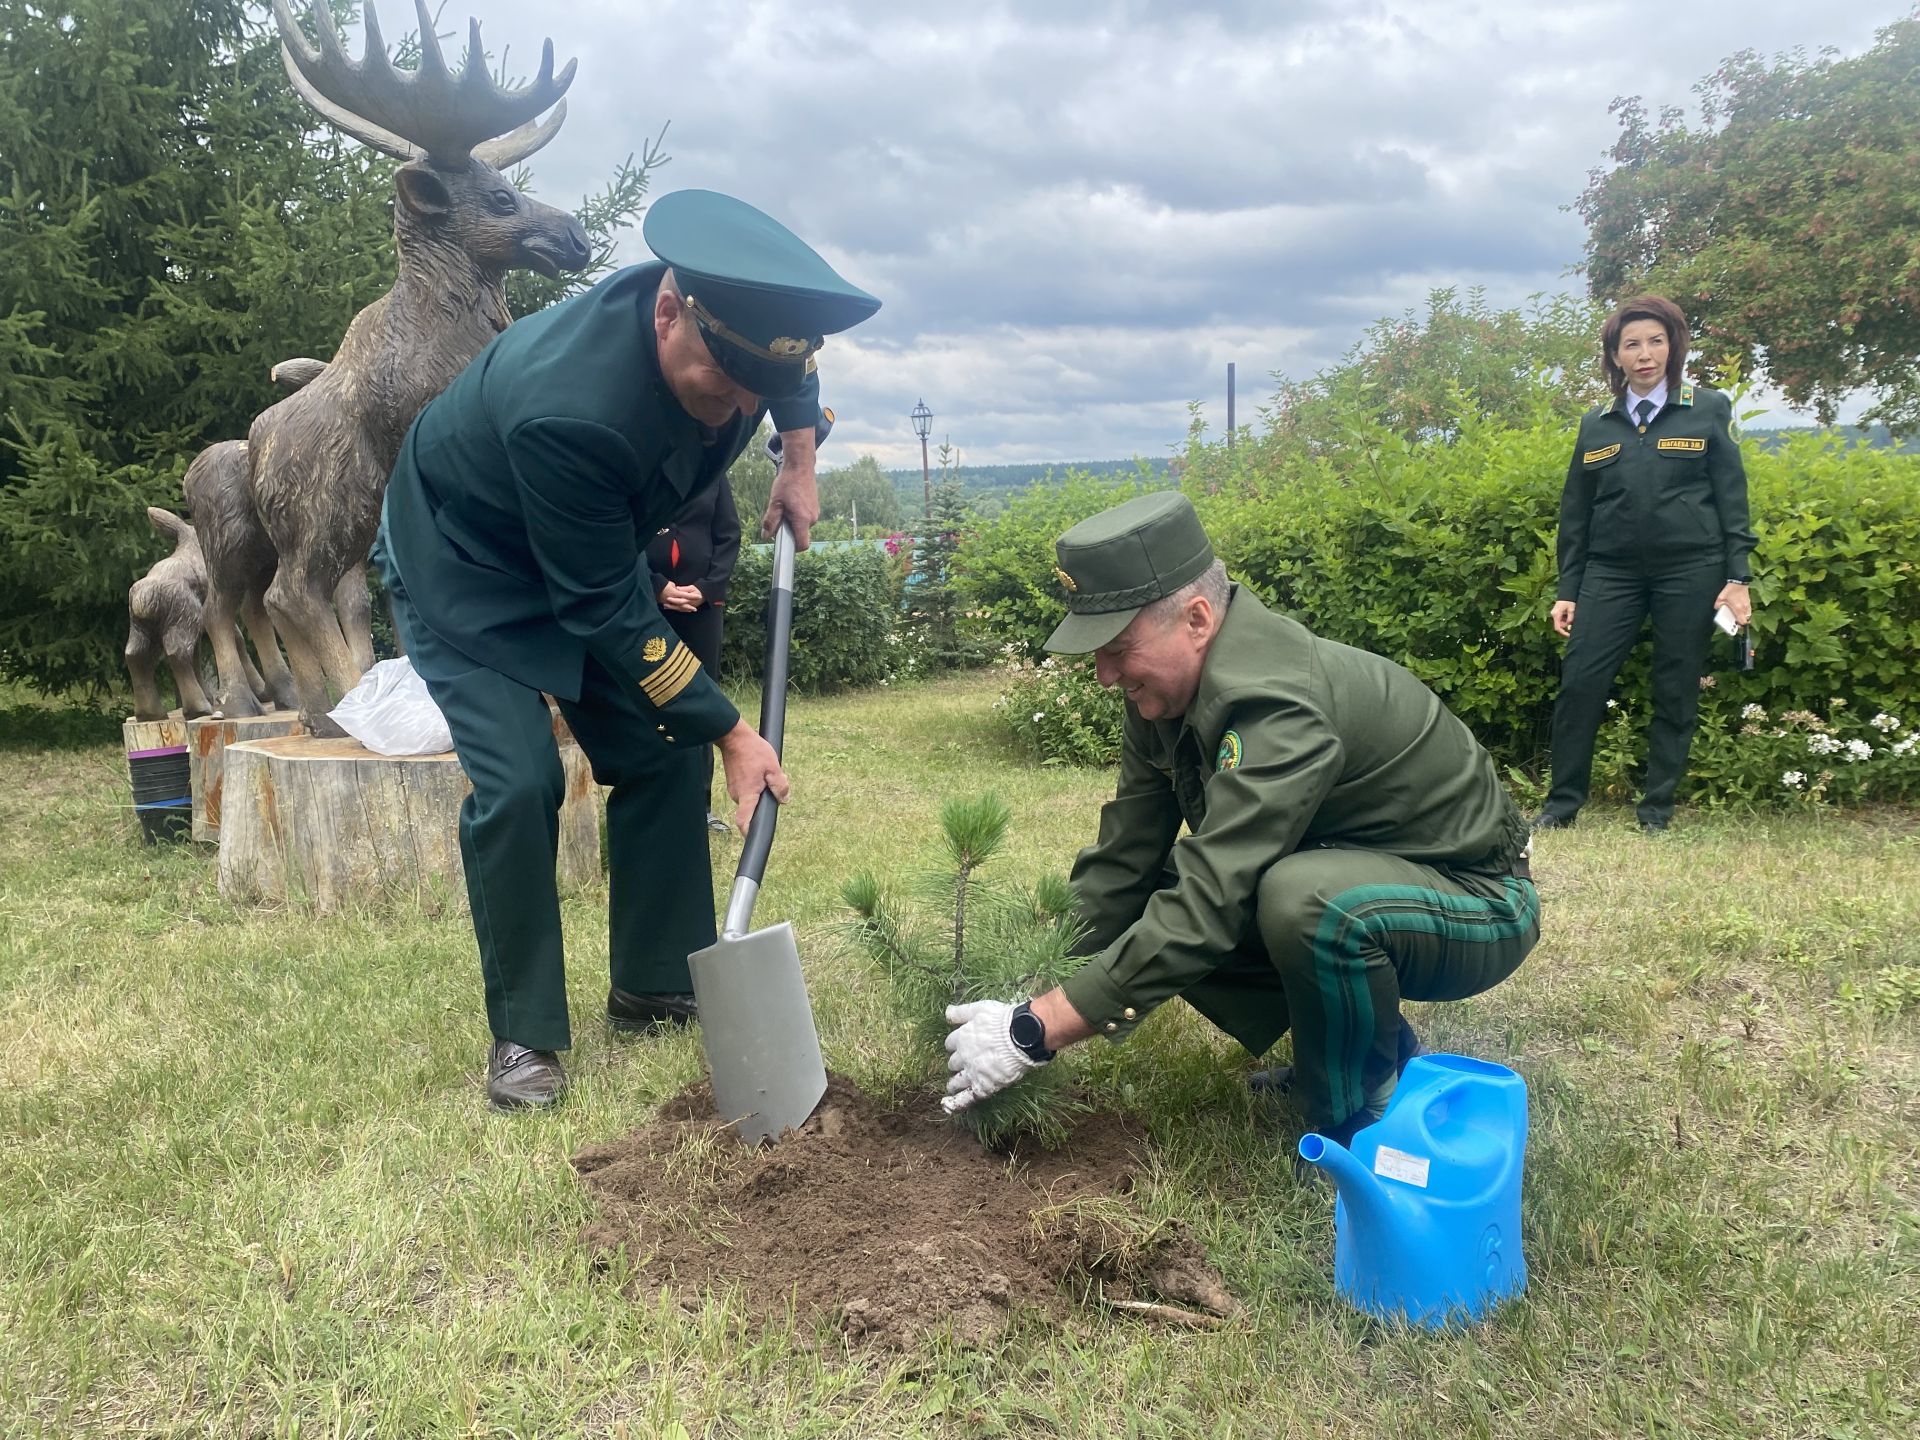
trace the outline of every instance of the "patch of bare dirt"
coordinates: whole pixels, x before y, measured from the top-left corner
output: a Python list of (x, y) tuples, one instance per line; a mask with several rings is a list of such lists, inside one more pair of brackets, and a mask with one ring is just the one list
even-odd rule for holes
[(582, 1238), (597, 1251), (624, 1248), (637, 1268), (635, 1286), (650, 1290), (665, 1284), (691, 1303), (709, 1291), (734, 1289), (754, 1317), (824, 1318), (854, 1339), (901, 1348), (930, 1332), (948, 1330), (967, 1343), (989, 1343), (1024, 1306), (1058, 1320), (1089, 1302), (1178, 1324), (1208, 1324), (1238, 1308), (1190, 1235), (1174, 1221), (1149, 1222), (1130, 1201), (1145, 1137), (1138, 1127), (1111, 1114), (1088, 1117), (1059, 1149), (992, 1155), (938, 1114), (891, 1112), (841, 1077), (831, 1077), (826, 1097), (807, 1124), (772, 1146), (741, 1146), (716, 1119), (709, 1085), (696, 1085), (667, 1103), (651, 1123), (623, 1140), (587, 1148), (572, 1161), (601, 1210)]

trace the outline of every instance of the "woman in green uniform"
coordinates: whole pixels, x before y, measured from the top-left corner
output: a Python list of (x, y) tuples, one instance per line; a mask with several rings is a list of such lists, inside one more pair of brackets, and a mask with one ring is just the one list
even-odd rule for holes
[(1739, 626), (1750, 619), (1749, 562), (1754, 545), (1741, 454), (1730, 433), (1731, 404), (1724, 394), (1681, 378), (1691, 335), (1681, 311), (1665, 298), (1644, 296), (1626, 302), (1608, 317), (1601, 332), (1602, 363), (1615, 399), (1582, 417), (1563, 492), (1558, 539), (1558, 587), (1550, 621), (1568, 642), (1552, 729), (1552, 787), (1534, 827), (1570, 826), (1588, 797), (1595, 738), (1606, 711), (1608, 690), (1650, 615), (1653, 634), (1653, 704), (1644, 792), (1636, 812), (1643, 831), (1662, 831), (1670, 821), (1697, 718), (1699, 688), (1715, 612), (1724, 605)]

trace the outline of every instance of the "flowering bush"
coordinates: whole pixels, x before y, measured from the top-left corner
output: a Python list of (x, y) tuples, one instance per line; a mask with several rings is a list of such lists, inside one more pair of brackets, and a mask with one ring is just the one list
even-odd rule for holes
[(1004, 646), (1008, 687), (995, 703), (995, 711), (1018, 742), (1044, 764), (1107, 765), (1119, 758), (1124, 707), (1119, 691), (1099, 685), (1091, 658), (1064, 662), (1051, 655), (1037, 662), (1019, 658), (1021, 649), (1017, 642)]
[[(1770, 710), (1758, 703), (1719, 699), (1717, 685), (1706, 685), (1683, 791), (1692, 802), (1712, 808), (1759, 808), (1897, 801), (1920, 797), (1920, 720), (1876, 708), (1866, 715), (1839, 696), (1829, 699), (1824, 717), (1808, 709)], [(1646, 718), (1612, 702), (1596, 748), (1593, 794), (1627, 801), (1636, 795), (1637, 772), (1644, 758)]]

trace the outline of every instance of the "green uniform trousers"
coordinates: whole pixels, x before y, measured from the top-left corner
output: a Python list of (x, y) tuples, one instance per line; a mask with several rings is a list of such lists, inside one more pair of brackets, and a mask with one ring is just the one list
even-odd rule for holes
[[(570, 1043), (556, 866), (564, 778), (545, 696), (469, 659), (417, 620), (402, 588), (390, 588), (400, 640), (446, 718), (459, 759), (474, 788), (459, 813), (459, 836), (492, 1034), (537, 1050), (564, 1050)], [(688, 955), (717, 940), (705, 815), (703, 746), (666, 743), (628, 688), (589, 656), (579, 700), (557, 703), (607, 796), (607, 837), (610, 878), (610, 975), (613, 985), (634, 994), (691, 992)]]
[(1641, 823), (1662, 828), (1671, 820), (1678, 783), (1684, 774), (1699, 705), (1699, 682), (1706, 665), (1712, 629), (1712, 601), (1726, 582), (1726, 563), (1717, 551), (1711, 556), (1649, 571), (1601, 560), (1589, 561), (1583, 574), (1553, 719), (1551, 761), (1552, 786), (1542, 812), (1569, 824), (1588, 798), (1596, 736), (1605, 716), (1609, 688), (1651, 613), (1653, 630), (1652, 709), (1643, 795), (1637, 810)]
[(1450, 871), (1374, 851), (1318, 847), (1289, 854), (1267, 871), (1259, 883), (1253, 931), (1228, 961), (1179, 994), (1254, 1056), (1263, 1053), (1290, 1028), (1293, 1034), (1294, 1094), (1310, 1127), (1328, 1132), (1364, 1111), (1382, 1114), (1397, 1080), (1401, 1000), (1450, 1001), (1483, 992), (1513, 973), (1539, 937), (1539, 900), (1531, 879)]

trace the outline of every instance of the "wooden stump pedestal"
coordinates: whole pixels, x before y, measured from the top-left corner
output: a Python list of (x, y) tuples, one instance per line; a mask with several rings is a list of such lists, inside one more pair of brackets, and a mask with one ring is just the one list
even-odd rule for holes
[(223, 808), (224, 756), (226, 748), (238, 742), (304, 734), (296, 710), (277, 710), (261, 716), (227, 718), (218, 716), (196, 719), (186, 723), (192, 801), (192, 839), (210, 843), (219, 841)]
[[(379, 898), (435, 892), (464, 908), (466, 897), (457, 815), (470, 786), (454, 754), (386, 758), (349, 739), (323, 739), (304, 735), (243, 741), (225, 746), (219, 861), (219, 891), (235, 904), (301, 902), (322, 913)], [(559, 878), (562, 889), (600, 883), (599, 794), (584, 754), (568, 735), (559, 748), (567, 785), (560, 817)]]

